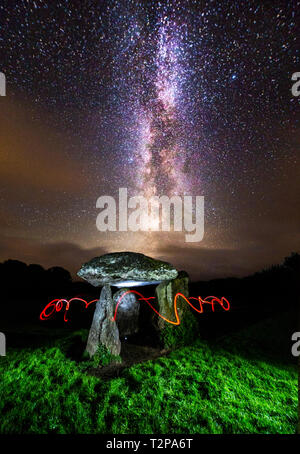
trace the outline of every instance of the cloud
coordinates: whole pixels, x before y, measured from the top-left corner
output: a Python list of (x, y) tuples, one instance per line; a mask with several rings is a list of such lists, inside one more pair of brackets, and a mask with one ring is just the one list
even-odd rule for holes
[[(209, 248), (201, 246), (190, 246), (182, 242), (175, 243), (160, 241), (159, 245), (152, 250), (142, 251), (156, 258), (170, 262), (179, 269), (183, 269), (188, 272), (192, 280), (202, 280), (235, 276), (242, 277), (274, 264), (280, 263), (293, 251), (297, 251), (296, 241), (291, 248), (287, 249), (284, 237), (279, 238), (275, 249), (269, 242), (264, 242), (264, 234), (259, 239), (249, 242), (238, 248)], [(130, 250), (135, 250), (135, 248), (125, 247), (114, 248), (112, 243), (106, 246), (85, 248), (70, 242), (60, 242), (46, 243), (30, 238), (10, 236), (0, 236), (0, 262), (9, 258), (21, 260), (27, 263), (38, 263), (47, 268), (53, 266), (62, 266), (71, 272), (74, 277), (82, 264), (94, 257), (110, 252)]]
[(28, 264), (33, 263), (37, 263), (47, 268), (54, 266), (62, 266), (71, 272), (74, 277), (82, 264), (92, 258), (107, 253), (106, 249), (99, 247), (85, 249), (75, 244), (67, 242), (60, 242), (44, 244), (32, 238), (8, 237), (2, 236), (0, 238), (0, 261), (3, 261), (9, 258), (21, 260)]
[(285, 244), (280, 244), (274, 249), (273, 245), (269, 243), (264, 244), (258, 242), (234, 249), (217, 249), (200, 247), (196, 248), (174, 245), (162, 246), (159, 250), (158, 258), (171, 262), (179, 269), (184, 269), (189, 273), (192, 280), (204, 280), (216, 278), (231, 277), (241, 277), (246, 276), (275, 264), (281, 263), (285, 257), (293, 251), (300, 250), (295, 245), (288, 250)]

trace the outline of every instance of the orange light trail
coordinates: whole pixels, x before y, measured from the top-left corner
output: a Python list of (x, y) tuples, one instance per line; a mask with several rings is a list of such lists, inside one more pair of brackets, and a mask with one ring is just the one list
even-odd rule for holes
[[(154, 299), (154, 297), (150, 297), (146, 298), (140, 293), (134, 290), (128, 290), (122, 294), (118, 300), (116, 307), (114, 316), (111, 321), (116, 321), (118, 307), (121, 302), (123, 297), (130, 293), (133, 293), (139, 296), (138, 301), (145, 301), (157, 315), (167, 322), (174, 325), (179, 325), (181, 322), (178, 314), (177, 305), (177, 299), (181, 297), (198, 313), (204, 313), (203, 306), (205, 304), (210, 304), (214, 313), (215, 303), (217, 303), (226, 311), (230, 310), (230, 305), (228, 301), (225, 297), (218, 298), (214, 296), (209, 296), (204, 299), (201, 298), (201, 296), (197, 297), (192, 297), (188, 298), (181, 293), (176, 293), (174, 300), (174, 310), (176, 321), (170, 320), (160, 314), (152, 305), (149, 301), (150, 299)], [(197, 300), (199, 303), (199, 308), (195, 307), (189, 300), (191, 299)]]
[[(124, 297), (128, 294), (133, 293), (137, 295), (139, 301), (145, 301), (157, 315), (168, 323), (175, 325), (179, 325), (181, 322), (178, 314), (177, 301), (179, 297), (183, 298), (185, 302), (189, 304), (193, 310), (194, 310), (198, 313), (204, 313), (203, 304), (210, 304), (213, 312), (215, 311), (215, 304), (219, 304), (227, 312), (230, 308), (230, 304), (225, 297), (218, 298), (214, 296), (209, 296), (203, 299), (200, 296), (196, 297), (187, 297), (181, 293), (176, 293), (174, 300), (174, 311), (176, 320), (172, 321), (161, 315), (149, 301), (156, 298), (154, 297), (149, 297), (147, 298), (137, 291), (133, 290), (128, 290), (122, 294), (118, 300), (115, 310), (114, 317), (110, 320), (115, 322), (116, 320), (118, 308), (121, 303), (123, 297)], [(61, 299), (55, 299), (48, 303), (40, 314), (40, 320), (46, 320), (53, 316), (55, 312), (60, 312), (66, 302), (64, 318), (64, 322), (68, 322), (67, 317), (67, 311), (69, 310), (71, 302), (76, 301), (82, 301), (85, 305), (85, 309), (87, 309), (89, 305), (99, 300), (95, 299), (88, 302), (80, 297), (75, 297), (69, 300), (63, 298)], [(190, 302), (190, 300), (195, 300), (199, 303), (199, 307), (197, 307)], [(47, 312), (51, 309), (50, 313)]]

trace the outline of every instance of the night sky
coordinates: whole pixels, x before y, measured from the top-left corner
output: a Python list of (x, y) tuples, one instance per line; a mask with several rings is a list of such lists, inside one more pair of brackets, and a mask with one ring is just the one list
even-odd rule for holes
[[(193, 279), (245, 275), (281, 261), (292, 252), (300, 250), (300, 109), (299, 98), (291, 96), (292, 74), (300, 70), (299, 22), (300, 1), (118, 1), (0, 1), (0, 30), (1, 50), (0, 69), (6, 76), (8, 96), (0, 98), (1, 162), (0, 260), (12, 258), (48, 266), (61, 265), (74, 273), (84, 261), (107, 252), (131, 250), (167, 260), (188, 271)], [(128, 195), (203, 195), (205, 199), (205, 232), (203, 242), (185, 243), (184, 234), (173, 232), (102, 233), (96, 229), (96, 199), (102, 195), (117, 196), (119, 187), (128, 187)]]

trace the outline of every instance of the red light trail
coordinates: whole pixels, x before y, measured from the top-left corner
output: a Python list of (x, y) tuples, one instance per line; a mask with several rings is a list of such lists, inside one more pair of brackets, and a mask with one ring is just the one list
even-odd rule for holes
[[(167, 322), (174, 325), (179, 325), (181, 322), (178, 314), (177, 305), (177, 301), (179, 297), (183, 298), (197, 313), (204, 313), (203, 304), (210, 304), (213, 312), (215, 311), (215, 304), (219, 304), (227, 312), (230, 308), (230, 304), (225, 297), (218, 298), (214, 296), (209, 296), (203, 299), (200, 297), (187, 297), (181, 293), (176, 293), (174, 300), (174, 310), (176, 321), (170, 320), (161, 315), (149, 301), (156, 298), (154, 297), (145, 297), (140, 293), (134, 290), (130, 290), (123, 293), (118, 300), (115, 310), (114, 316), (110, 321), (116, 321), (118, 307), (121, 303), (123, 297), (130, 293), (133, 293), (137, 295), (139, 301), (145, 301), (157, 315)], [(69, 300), (65, 299), (55, 299), (48, 303), (40, 314), (40, 320), (46, 320), (53, 316), (55, 312), (60, 312), (63, 308), (65, 302), (66, 304), (64, 316), (64, 321), (68, 322), (66, 315), (72, 301), (82, 301), (85, 305), (85, 310), (91, 304), (99, 300), (95, 299), (88, 302), (82, 298), (76, 297)], [(199, 303), (198, 307), (194, 306), (189, 300), (195, 300)], [(51, 309), (49, 313), (47, 312)]]
[[(69, 310), (71, 302), (76, 300), (85, 303), (85, 308), (86, 308), (91, 304), (94, 302), (98, 301), (98, 299), (91, 300), (90, 302), (78, 297), (73, 298), (69, 300), (65, 299), (55, 299), (48, 303), (41, 313), (40, 316), (40, 320), (45, 320), (52, 316), (54, 311), (57, 312), (61, 311), (63, 307), (63, 303), (66, 303), (66, 305), (64, 317), (64, 321), (67, 322), (69, 321), (66, 318), (67, 311)], [(52, 307), (52, 309), (50, 313), (48, 315), (46, 311)]]
[[(180, 321), (177, 308), (177, 301), (178, 297), (182, 297), (195, 311), (199, 313), (203, 313), (203, 304), (210, 304), (214, 313), (214, 306), (216, 302), (226, 311), (230, 310), (230, 305), (228, 301), (225, 297), (218, 298), (213, 296), (209, 296), (203, 299), (199, 296), (198, 298), (194, 297), (187, 297), (181, 293), (176, 293), (174, 300), (174, 309), (176, 321), (172, 321), (166, 318), (159, 313), (151, 304), (148, 300), (151, 299), (155, 299), (154, 297), (150, 297), (146, 298), (140, 293), (134, 290), (130, 290), (123, 293), (120, 297), (117, 303), (114, 316), (112, 320), (116, 322), (117, 311), (118, 307), (122, 300), (124, 296), (130, 293), (134, 293), (139, 296), (138, 300), (145, 301), (157, 315), (167, 322), (174, 325), (179, 325)], [(191, 299), (197, 300), (199, 303), (199, 308), (195, 307), (189, 300)]]

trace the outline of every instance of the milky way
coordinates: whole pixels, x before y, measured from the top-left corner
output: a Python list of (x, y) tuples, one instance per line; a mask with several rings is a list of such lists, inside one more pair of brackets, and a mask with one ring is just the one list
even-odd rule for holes
[[(100, 235), (95, 226), (97, 198), (102, 195), (117, 195), (119, 187), (127, 187), (130, 195), (142, 194), (146, 196), (184, 194), (205, 195), (205, 246), (214, 249), (247, 247), (258, 242), (256, 229), (280, 231), (275, 205), (279, 205), (294, 232), (292, 195), (295, 191), (299, 153), (299, 100), (291, 95), (291, 75), (300, 69), (298, 39), (300, 1), (248, 2), (179, 0), (155, 1), (25, 1), (0, 1), (1, 45), (3, 52), (0, 69), (7, 77), (7, 102), (24, 112), (24, 130), (28, 129), (33, 136), (42, 124), (46, 131), (33, 150), (34, 165), (26, 166), (33, 156), (24, 155), (17, 175), (8, 182), (10, 189), (3, 192), (3, 217), (7, 231), (46, 242), (71, 241), (84, 247), (105, 246), (106, 237)], [(35, 177), (25, 178), (35, 166), (39, 167), (52, 189), (32, 187)], [(118, 236), (106, 247), (124, 250), (135, 245)], [(14, 167), (11, 146), (7, 144), (4, 154), (9, 164), (3, 166), (4, 171)], [(61, 161), (56, 173), (52, 168), (58, 156)], [(43, 142), (49, 135), (49, 143), (43, 151)], [(276, 256), (284, 253), (281, 243)], [(14, 147), (15, 151), (23, 140), (22, 136)], [(294, 234), (288, 234), (284, 237), (294, 238)], [(16, 113), (15, 122), (21, 124)]]

